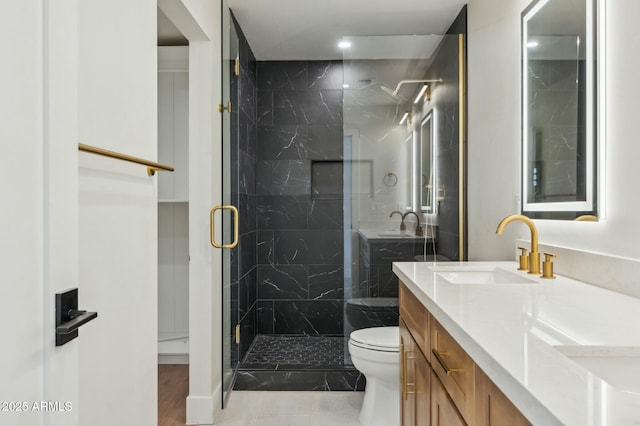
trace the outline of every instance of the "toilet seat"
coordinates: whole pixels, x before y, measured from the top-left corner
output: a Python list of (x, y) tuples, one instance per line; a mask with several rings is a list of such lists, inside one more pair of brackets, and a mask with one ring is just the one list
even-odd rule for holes
[(357, 330), (351, 333), (350, 338), (350, 342), (352, 345), (363, 349), (382, 352), (399, 352), (399, 327), (375, 327), (373, 328), (369, 328)]

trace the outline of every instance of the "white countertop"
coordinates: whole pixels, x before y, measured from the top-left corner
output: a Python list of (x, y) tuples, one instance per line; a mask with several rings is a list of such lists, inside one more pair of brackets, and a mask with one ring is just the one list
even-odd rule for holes
[[(370, 240), (374, 239), (389, 240), (396, 240), (409, 241), (424, 240), (425, 236), (416, 236), (412, 227), (412, 230), (403, 231), (387, 229), (383, 230), (359, 229), (358, 232), (365, 238)], [(427, 235), (431, 232), (427, 230)], [(426, 238), (431, 239), (431, 237), (429, 236)]]
[(536, 425), (564, 424), (585, 426), (624, 425), (640, 425), (640, 394), (616, 389), (564, 355), (553, 347), (564, 345), (573, 346), (640, 347), (640, 299), (624, 295), (560, 276), (552, 280), (542, 280), (536, 276), (517, 271), (516, 262), (438, 262), (437, 265), (489, 266), (494, 265), (538, 281), (533, 284), (451, 284), (431, 269), (437, 264), (430, 262), (395, 262), (392, 270), (458, 342), (478, 365), (532, 423)]

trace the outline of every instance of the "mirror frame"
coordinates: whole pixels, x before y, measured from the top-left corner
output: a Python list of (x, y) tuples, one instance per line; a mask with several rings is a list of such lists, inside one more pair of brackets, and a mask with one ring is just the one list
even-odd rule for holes
[[(421, 212), (432, 214), (435, 212), (436, 203), (435, 196), (436, 181), (435, 166), (435, 157), (434, 153), (436, 145), (434, 142), (434, 127), (435, 123), (434, 116), (434, 110), (430, 110), (423, 118), (420, 124), (419, 135), (420, 135), (419, 144), (419, 165), (420, 170), (418, 174), (416, 174), (419, 186), (418, 195), (418, 203)], [(424, 127), (426, 123), (430, 123), (429, 141), (430, 145), (429, 156), (430, 177), (431, 182), (429, 184), (429, 177), (425, 176), (423, 168), (424, 162), (423, 154), (424, 155), (423, 147), (424, 145), (424, 140), (423, 136), (424, 132)], [(422, 191), (424, 185), (428, 185), (432, 188), (427, 190), (427, 198), (430, 204), (426, 205), (423, 202)], [(427, 182), (423, 182), (426, 178)]]
[(604, 110), (604, 72), (603, 43), (600, 38), (603, 33), (603, 21), (602, 0), (584, 0), (586, 7), (586, 73), (586, 97), (585, 106), (586, 126), (585, 137), (586, 199), (582, 201), (552, 202), (528, 202), (530, 177), (534, 175), (528, 160), (529, 145), (528, 136), (528, 62), (527, 41), (528, 37), (527, 22), (551, 0), (534, 0), (521, 14), (521, 141), (521, 210), (523, 214), (533, 218), (558, 219), (572, 219), (585, 214), (602, 216), (602, 190), (602, 177), (605, 173), (601, 166), (604, 162), (603, 148)]

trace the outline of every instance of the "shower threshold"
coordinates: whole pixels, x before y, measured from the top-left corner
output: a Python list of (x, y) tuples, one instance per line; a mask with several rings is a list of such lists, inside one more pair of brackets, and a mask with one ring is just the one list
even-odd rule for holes
[(347, 340), (341, 336), (275, 335), (257, 335), (253, 343), (239, 367), (236, 379), (235, 390), (327, 391), (364, 390), (365, 378), (351, 363), (347, 348)]

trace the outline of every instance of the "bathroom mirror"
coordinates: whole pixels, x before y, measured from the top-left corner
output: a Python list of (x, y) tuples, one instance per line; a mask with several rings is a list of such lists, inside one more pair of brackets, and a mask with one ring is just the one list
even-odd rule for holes
[(522, 43), (522, 213), (530, 217), (544, 219), (574, 219), (583, 215), (597, 216), (597, 165), (599, 113), (597, 103), (598, 50), (597, 41), (597, 0), (535, 0), (522, 14)]
[(434, 177), (433, 168), (434, 161), (433, 156), (433, 122), (432, 118), (433, 112), (430, 112), (422, 121), (420, 129), (420, 171), (417, 175), (421, 178), (419, 179), (420, 189), (420, 204), (422, 212), (432, 213), (434, 204), (433, 177)]

